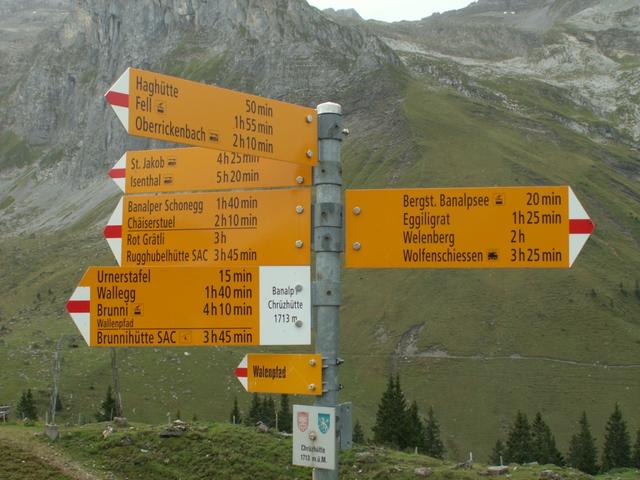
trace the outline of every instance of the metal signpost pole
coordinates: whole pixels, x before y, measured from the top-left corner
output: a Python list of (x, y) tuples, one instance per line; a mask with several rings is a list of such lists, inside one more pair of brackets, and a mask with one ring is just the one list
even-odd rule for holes
[[(338, 379), (338, 366), (343, 361), (338, 358), (339, 340), (339, 310), (341, 302), (341, 253), (343, 249), (343, 209), (342, 186), (341, 143), (343, 134), (342, 121), (342, 110), (339, 104), (329, 102), (318, 105), (318, 163), (314, 168), (315, 206), (313, 224), (313, 249), (315, 253), (315, 271), (314, 296), (316, 335), (316, 353), (321, 354), (323, 361), (323, 395), (316, 400), (316, 406), (337, 407), (340, 385)], [(314, 478), (318, 480), (338, 479), (338, 460), (336, 460), (336, 470), (314, 469)]]

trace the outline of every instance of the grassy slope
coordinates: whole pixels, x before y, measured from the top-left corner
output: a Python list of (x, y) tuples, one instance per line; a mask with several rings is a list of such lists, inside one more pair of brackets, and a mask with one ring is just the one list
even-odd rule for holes
[[(375, 420), (375, 409), (390, 372), (399, 371), (408, 399), (416, 399), (423, 413), (432, 404), (441, 424), (451, 459), (465, 459), (471, 449), (476, 457), (483, 460), (519, 408), (532, 416), (540, 409), (556, 434), (563, 451), (576, 427), (580, 411), (586, 410), (600, 445), (604, 423), (618, 400), (633, 432), (639, 427), (640, 300), (634, 293), (640, 269), (637, 247), (640, 234), (637, 187), (625, 172), (635, 161), (629, 151), (617, 145), (602, 146), (551, 123), (545, 115), (522, 116), (401, 76), (395, 80), (407, 91), (402, 106), (406, 123), (390, 127), (389, 138), (400, 132), (400, 141), (357, 130), (361, 122), (348, 125), (355, 133), (345, 144), (345, 184), (350, 187), (384, 187), (570, 184), (598, 226), (571, 271), (345, 271), (341, 351), (346, 360), (341, 372), (342, 399), (354, 401), (354, 414), (368, 430)], [(115, 200), (69, 231), (50, 236), (3, 241), (0, 247), (0, 340), (4, 354), (0, 380), (0, 403), (15, 403), (22, 389), (34, 388), (41, 405), (46, 404), (55, 342), (63, 334), (61, 397), (65, 408), (60, 421), (87, 420), (97, 410), (110, 379), (108, 350), (85, 348), (63, 306), (87, 265), (111, 265), (115, 262), (100, 235), (100, 222), (115, 205)], [(180, 410), (183, 418), (226, 419), (235, 395), (245, 407), (250, 400), (231, 373), (248, 349), (120, 349), (121, 380), (127, 417), (157, 423)], [(409, 355), (394, 354), (413, 326), (421, 327)], [(461, 358), (444, 359), (420, 355), (437, 349)], [(559, 108), (562, 103), (545, 101), (544, 108)], [(516, 97), (518, 89), (509, 84), (507, 93)], [(626, 368), (609, 368), (605, 365), (632, 365)], [(523, 103), (531, 106), (530, 94)], [(410, 140), (409, 156), (405, 136)]]
[[(640, 275), (637, 247), (640, 236), (637, 186), (625, 173), (627, 164), (637, 163), (637, 155), (616, 145), (603, 146), (551, 123), (544, 114), (516, 115), (481, 102), (465, 99), (446, 89), (432, 89), (417, 81), (410, 84), (404, 104), (420, 158), (407, 168), (401, 186), (460, 186), (548, 184), (571, 185), (598, 227), (570, 271), (347, 271), (345, 277), (343, 352), (347, 360), (342, 377), (357, 379), (346, 383), (345, 396), (354, 398), (354, 415), (371, 426), (377, 402), (385, 384), (385, 376), (397, 366), (408, 398), (417, 400), (423, 412), (432, 404), (444, 429), (450, 453), (463, 459), (469, 449), (484, 459), (495, 439), (502, 434), (518, 408), (533, 416), (539, 409), (553, 428), (564, 450), (581, 410), (586, 409), (601, 443), (603, 426), (616, 401), (620, 402), (634, 432), (640, 425), (640, 411), (636, 399), (640, 393), (640, 298), (633, 293)], [(422, 327), (410, 355), (404, 355), (396, 362), (393, 353), (413, 326)], [(423, 357), (419, 354), (436, 350), (463, 358), (448, 359)], [(357, 187), (370, 172), (365, 168), (346, 181)], [(608, 368), (600, 364), (629, 366), (625, 368)]]
[(30, 452), (16, 448), (11, 443), (0, 440), (0, 450), (3, 454), (0, 458), (0, 470), (2, 473), (2, 478), (6, 480), (16, 480), (29, 478), (47, 480), (68, 480), (71, 478), (45, 462)]
[[(50, 445), (35, 428), (30, 429), (31, 442), (41, 452), (49, 445), (64, 455), (70, 455), (78, 465), (84, 464), (91, 473), (97, 476), (114, 479), (125, 478), (153, 478), (157, 480), (184, 479), (279, 479), (310, 478), (311, 469), (291, 466), (291, 438), (269, 433), (258, 433), (252, 428), (227, 424), (198, 423), (191, 424), (186, 434), (178, 438), (160, 438), (158, 434), (164, 427), (136, 424), (131, 427), (117, 430), (104, 440), (101, 434), (106, 424), (95, 424), (63, 430), (60, 441)], [(415, 469), (420, 468), (432, 469), (432, 479), (468, 480), (478, 478), (478, 473), (486, 470), (486, 466), (476, 463), (471, 469), (457, 468), (455, 463), (442, 461), (423, 456), (364, 446), (357, 446), (353, 449), (340, 455), (340, 478), (365, 480), (382, 478), (392, 480), (416, 478)], [(547, 466), (522, 466), (510, 469), (514, 480), (537, 478)], [(587, 480), (593, 477), (572, 470), (551, 467), (566, 479)], [(4, 434), (5, 427), (0, 426), (0, 437)], [(38, 458), (31, 458), (30, 463), (38, 463)], [(6, 466), (0, 457), (0, 467)], [(37, 478), (67, 478), (43, 476)], [(16, 435), (15, 427), (8, 427)], [(13, 476), (16, 480), (27, 477)]]

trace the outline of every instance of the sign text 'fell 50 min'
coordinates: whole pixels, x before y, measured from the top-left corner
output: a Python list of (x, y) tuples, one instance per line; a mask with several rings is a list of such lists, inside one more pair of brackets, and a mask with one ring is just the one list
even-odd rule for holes
[(161, 74), (129, 67), (105, 95), (127, 132), (133, 135), (189, 145), (235, 152), (308, 165), (317, 164), (317, 116), (314, 109)]

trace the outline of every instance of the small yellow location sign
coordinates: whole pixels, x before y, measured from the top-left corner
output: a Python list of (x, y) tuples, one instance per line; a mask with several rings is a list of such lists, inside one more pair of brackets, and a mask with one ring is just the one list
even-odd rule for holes
[(309, 188), (290, 189), (194, 193), (188, 194), (140, 195), (125, 195), (118, 205), (105, 230), (105, 235), (119, 263), (124, 266), (149, 265), (308, 265), (310, 261), (310, 212), (311, 192)]
[(310, 267), (247, 267), (225, 268), (201, 267), (143, 267), (139, 268), (89, 267), (67, 304), (67, 309), (89, 346), (209, 346), (242, 345), (305, 345), (310, 343)]
[(479, 188), (352, 190), (346, 191), (346, 235), (345, 258), (347, 267), (352, 268), (569, 268), (593, 229), (593, 225), (570, 188), (565, 186)]
[(254, 155), (195, 147), (133, 151), (128, 151), (108, 173), (121, 189), (127, 194), (223, 190), (305, 186), (311, 185), (312, 177), (311, 166), (262, 158)]
[(307, 395), (322, 395), (322, 359), (320, 354), (247, 354), (235, 370), (236, 376), (247, 391), (257, 393), (273, 393)]
[(310, 165), (317, 163), (317, 123), (315, 110), (297, 105), (130, 67), (123, 76), (128, 76), (128, 85), (122, 85), (126, 79), (119, 79), (106, 96), (108, 101), (115, 106), (125, 105), (125, 95), (128, 110), (127, 129), (130, 134), (200, 147), (231, 151), (279, 160)]

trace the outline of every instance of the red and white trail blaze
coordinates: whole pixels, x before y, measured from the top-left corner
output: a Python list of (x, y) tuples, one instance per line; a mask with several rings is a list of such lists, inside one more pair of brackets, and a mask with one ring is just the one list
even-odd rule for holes
[(569, 195), (569, 267), (571, 267), (589, 237), (594, 230), (595, 226), (571, 188), (567, 186)]

